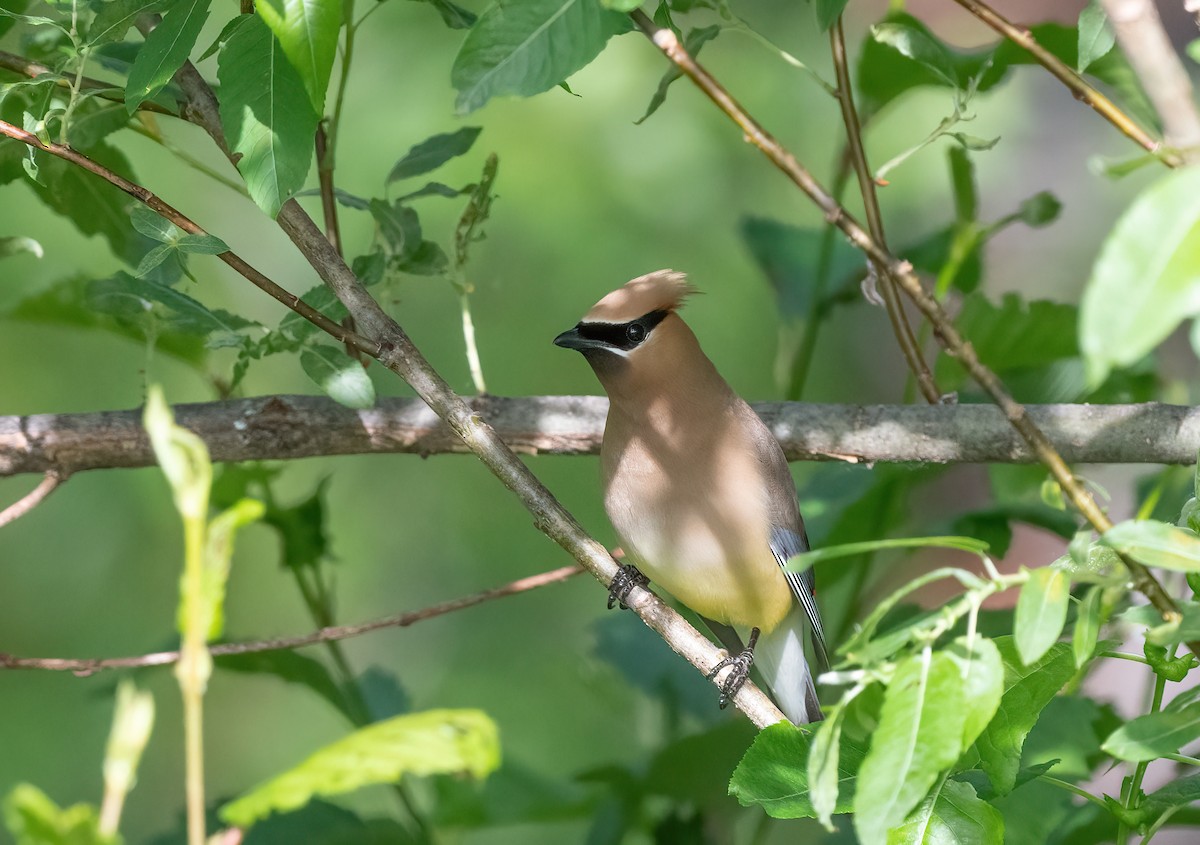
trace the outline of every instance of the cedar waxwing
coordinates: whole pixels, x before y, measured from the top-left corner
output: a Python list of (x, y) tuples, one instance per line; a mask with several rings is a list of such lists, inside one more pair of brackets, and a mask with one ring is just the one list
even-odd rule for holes
[[(605, 508), (630, 562), (706, 621), (731, 654), (710, 675), (729, 665), (733, 667), (722, 685), (722, 707), (737, 692), (757, 654), (757, 666), (784, 714), (796, 725), (822, 719), (805, 653), (804, 628), (811, 629), (815, 660), (823, 671), (828, 664), (819, 615), (813, 596), (812, 571), (796, 576), (783, 568), (788, 558), (809, 549), (794, 483), (781, 447), (761, 420), (717, 372), (677, 310), (693, 290), (682, 273), (662, 270), (633, 280), (601, 299), (574, 328), (559, 335), (554, 344), (582, 352), (611, 400), (601, 452)], [(614, 582), (611, 601), (629, 595), (631, 568)]]

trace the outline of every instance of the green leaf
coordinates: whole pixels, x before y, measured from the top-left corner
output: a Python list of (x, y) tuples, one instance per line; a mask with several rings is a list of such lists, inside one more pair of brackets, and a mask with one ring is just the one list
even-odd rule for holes
[[(263, 503), (255, 499), (242, 499), (213, 519), (208, 526), (206, 540), (201, 601), (197, 604), (203, 617), (201, 628), (207, 631), (207, 637), (210, 642), (222, 635), (224, 621), (223, 608), (234, 543), (234, 535), (237, 530), (261, 518), (265, 511)], [(181, 632), (188, 630), (187, 619), (180, 618), (179, 627)], [(186, 603), (180, 603), (181, 614), (185, 609)]]
[[(1044, 300), (1026, 301), (1017, 293), (1005, 294), (999, 303), (992, 303), (980, 290), (966, 296), (955, 324), (959, 331), (969, 338), (981, 361), (1008, 380), (1013, 374), (1043, 372), (1046, 365), (1075, 358), (1079, 353), (1076, 332), (1077, 309), (1073, 306)], [(957, 390), (970, 384), (965, 370), (955, 358), (944, 355), (938, 358), (934, 372), (944, 390)], [(1044, 389), (1033, 396), (1019, 395), (1023, 401), (1069, 401), (1079, 398), (1080, 389), (1056, 395)]]
[(136, 269), (133, 275), (138, 278), (144, 278), (160, 265), (169, 257), (177, 253), (174, 246), (170, 244), (160, 244), (146, 254)]
[[(105, 238), (114, 254), (133, 267), (153, 245), (130, 228), (129, 210), (136, 202), (119, 189), (89, 172), (56, 157), (47, 157), (40, 165), (41, 182), (33, 182), (29, 186), (49, 208), (69, 220), (85, 235), (100, 235)], [(124, 155), (109, 145), (102, 144), (88, 150), (88, 156), (127, 178), (133, 178), (132, 168)]]
[(1143, 625), (1150, 629), (1146, 634), (1147, 642), (1162, 645), (1200, 638), (1200, 603), (1193, 601), (1176, 601), (1177, 608), (1182, 617), (1178, 623), (1165, 623), (1159, 611), (1151, 605), (1143, 605), (1131, 608), (1120, 614), (1119, 618), (1131, 624)]
[(92, 282), (88, 289), (88, 303), (96, 309), (118, 317), (139, 319), (153, 312), (170, 330), (202, 335), (232, 333), (257, 324), (221, 310), (211, 310), (198, 301), (173, 288), (123, 273), (118, 273), (112, 277)]
[(1100, 630), (1102, 603), (1102, 592), (1100, 586), (1092, 586), (1085, 594), (1080, 604), (1073, 631), (1072, 646), (1076, 668), (1081, 668), (1090, 660), (1095, 651)]
[(624, 13), (628, 13), (641, 7), (639, 0), (600, 0), (602, 7)]
[[(809, 755), (813, 734), (812, 727), (797, 727), (785, 721), (766, 728), (759, 733), (734, 772), (728, 790), (744, 806), (760, 805), (773, 818), (815, 817), (804, 763)], [(864, 755), (861, 747), (842, 736), (838, 758), (838, 800), (834, 813), (847, 813), (851, 811), (855, 789), (855, 774)]]
[(218, 237), (206, 233), (204, 234), (185, 234), (176, 239), (174, 243), (175, 247), (182, 252), (195, 254), (218, 255), (229, 251), (229, 247)]
[(822, 32), (828, 31), (833, 24), (842, 13), (849, 0), (811, 0), (815, 11), (818, 25)]
[(678, 802), (688, 802), (698, 805), (724, 801), (728, 787), (729, 773), (735, 768), (758, 732), (745, 720), (721, 720), (713, 728), (698, 734), (691, 734), (666, 745), (654, 755), (645, 771), (644, 783), (647, 793), (664, 796)]
[[(664, 73), (642, 117), (635, 121), (635, 125), (639, 125), (649, 118), (665, 102), (669, 87), (684, 74), (672, 63)], [(719, 25), (712, 25), (701, 28), (694, 28), (687, 33), (683, 40), (685, 51), (694, 58), (698, 55), (704, 44), (716, 37), (723, 28)]]
[(871, 27), (871, 37), (878, 43), (890, 47), (909, 59), (922, 65), (945, 84), (951, 87), (959, 87), (960, 83), (959, 77), (950, 53), (943, 43), (939, 40), (925, 27), (912, 25), (905, 20), (879, 23)]
[(218, 64), (221, 120), (231, 148), (242, 156), (238, 164), (252, 199), (272, 218), (276, 217), (282, 205), (302, 187), (311, 163), (314, 133), (319, 119), (298, 73), (286, 59), (281, 46), (265, 23), (256, 15), (237, 28), (221, 51)]
[(247, 14), (239, 14), (229, 21), (226, 24), (213, 42), (200, 56), (196, 62), (202, 61), (217, 53), (218, 50), (223, 49), (225, 45), (240, 26), (250, 20), (252, 16)]
[(154, 97), (171, 79), (187, 59), (208, 16), (211, 0), (178, 0), (164, 15), (161, 22), (146, 38), (131, 68), (125, 94), (125, 106), (131, 116), (143, 101)]
[(170, 222), (153, 210), (141, 203), (133, 207), (130, 213), (130, 219), (134, 229), (145, 236), (161, 243), (167, 243), (173, 241), (181, 235), (181, 231)]
[(387, 184), (397, 181), (430, 172), (452, 159), (468, 152), (482, 130), (480, 127), (464, 127), (454, 132), (436, 135), (429, 138), (410, 149), (393, 167), (387, 178)]
[(324, 664), (317, 660), (294, 651), (278, 650), (213, 656), (214, 664), (218, 669), (235, 672), (271, 675), (289, 683), (299, 684), (308, 688), (324, 699), (349, 718), (348, 704), (343, 691)]
[(1060, 214), (1062, 206), (1061, 202), (1051, 193), (1047, 191), (1042, 191), (1022, 202), (1017, 213), (1020, 220), (1032, 228), (1040, 228), (1053, 222)]
[(417, 2), (425, 2), (434, 7), (438, 12), (446, 26), (452, 29), (469, 29), (475, 24), (477, 17), (474, 13), (448, 0), (417, 0)]
[(422, 243), (422, 232), (416, 211), (398, 201), (390, 203), (380, 199), (371, 199), (368, 207), (377, 224), (388, 250), (393, 256), (402, 260), (413, 255)]
[(89, 805), (79, 804), (64, 809), (59, 807), (37, 787), (22, 783), (15, 787), (4, 800), (4, 814), (6, 826), (13, 835), (16, 845), (118, 845), (114, 838), (100, 835), (96, 808)]
[(1153, 520), (1129, 520), (1118, 524), (1100, 537), (1099, 542), (1146, 565), (1186, 572), (1200, 571), (1200, 538), (1193, 531)]
[(1098, 0), (1093, 0), (1080, 12), (1078, 22), (1078, 53), (1077, 70), (1081, 74), (1091, 65), (1110, 51), (1115, 44), (1115, 36), (1108, 23), (1106, 13)]
[(1174, 780), (1162, 788), (1146, 797), (1138, 808), (1142, 816), (1143, 824), (1150, 826), (1157, 822), (1164, 814), (1171, 813), (1189, 806), (1200, 799), (1200, 775), (1193, 775)]
[(887, 845), (1004, 845), (1004, 821), (999, 811), (979, 798), (971, 784), (952, 780), (944, 780), (908, 817), (903, 824), (887, 832)]
[(514, 3), (496, 3), (487, 9), (472, 28), (455, 60), (452, 72), (452, 83), (459, 92), (456, 105), (459, 114), (474, 111), (494, 96), (507, 95), (531, 96), (552, 88), (589, 63), (603, 48), (611, 36), (627, 31), (631, 26), (629, 16), (603, 8), (597, 0), (522, 0)]
[(1099, 384), (1112, 368), (1132, 364), (1152, 350), (1184, 320), (1200, 314), (1200, 168), (1183, 168), (1170, 172), (1146, 188), (1125, 211), (1103, 244), (1084, 292), (1081, 306), (1079, 334), (1091, 384)]
[(171, 0), (109, 0), (97, 12), (88, 30), (87, 42), (90, 47), (94, 48), (106, 43), (121, 41), (140, 15), (160, 12), (170, 4)]
[(1200, 702), (1175, 710), (1166, 710), (1139, 716), (1119, 728), (1104, 741), (1102, 749), (1113, 757), (1130, 762), (1147, 762), (1178, 751), (1184, 745), (1200, 737)]
[(958, 663), (945, 653), (926, 650), (901, 662), (887, 689), (877, 728), (872, 737), (870, 751), (860, 767), (854, 809), (854, 827), (863, 845), (886, 842), (888, 830), (901, 823), (925, 796), (941, 772), (953, 764), (961, 754), (965, 720), (964, 686)]
[(347, 355), (343, 350), (323, 344), (305, 348), (301, 354), (300, 363), (305, 372), (328, 396), (344, 406), (355, 409), (371, 409), (375, 403), (375, 390), (372, 382), (360, 363)]
[(1024, 742), (1041, 712), (1076, 671), (1070, 645), (1056, 642), (1036, 664), (1026, 666), (1019, 657), (1012, 637), (1002, 637), (994, 640), (1005, 667), (1005, 690), (997, 713), (977, 740), (975, 746), (980, 755), (980, 765), (988, 775), (997, 795), (1007, 795), (1015, 786)]
[(33, 254), (36, 258), (41, 258), (45, 255), (41, 244), (31, 238), (20, 236), (0, 237), (0, 259), (23, 253)]
[(314, 797), (340, 795), (367, 785), (396, 782), (405, 775), (466, 774), (476, 778), (484, 778), (498, 767), (501, 758), (496, 724), (483, 711), (443, 709), (401, 716), (365, 727), (315, 753), (298, 766), (276, 777), (221, 809), (220, 816), (226, 823), (245, 828), (275, 812), (284, 812), (301, 807)]
[(974, 638), (960, 637), (949, 644), (944, 651), (958, 666), (963, 685), (964, 715), (962, 747), (967, 749), (987, 727), (999, 709), (1004, 689), (1004, 666), (998, 649), (993, 641), (985, 637), (975, 636)]
[(1027, 665), (1034, 663), (1042, 657), (1059, 638), (1065, 625), (1070, 593), (1069, 579), (1063, 571), (1049, 566), (1026, 571), (1029, 578), (1021, 588), (1014, 618), (1014, 633), (1017, 650), (1023, 662)]
[(185, 520), (206, 520), (212, 477), (212, 466), (207, 448), (203, 441), (194, 433), (175, 424), (173, 415), (158, 385), (150, 385), (143, 415), (143, 422), (157, 460), (170, 485), (177, 509)]
[[(746, 216), (741, 219), (739, 228), (742, 240), (774, 291), (781, 314), (788, 318), (811, 318), (818, 315), (823, 303), (813, 301), (813, 281), (822, 271), (822, 248), (825, 240), (822, 232), (816, 229), (804, 229), (764, 218)], [(834, 237), (826, 271), (828, 279), (837, 279), (866, 272), (861, 255), (841, 237)], [(857, 297), (857, 278), (853, 283)]]
[(845, 716), (847, 702), (843, 702), (830, 713), (826, 712), (826, 717), (818, 726), (813, 736), (807, 763), (807, 776), (812, 803), (816, 817), (827, 830), (834, 830), (831, 819), (832, 814), (837, 811), (839, 791), (839, 760), (842, 726)]
[(324, 112), (326, 92), (337, 48), (339, 34), (343, 21), (342, 0), (258, 0), (254, 9), (272, 31), (291, 65), (298, 73), (310, 98), (313, 109), (318, 115)]
[(98, 98), (92, 98), (82, 102), (72, 118), (68, 131), (68, 140), (71, 147), (77, 150), (88, 150), (102, 142), (106, 137), (130, 124), (130, 119), (122, 103), (108, 103)]

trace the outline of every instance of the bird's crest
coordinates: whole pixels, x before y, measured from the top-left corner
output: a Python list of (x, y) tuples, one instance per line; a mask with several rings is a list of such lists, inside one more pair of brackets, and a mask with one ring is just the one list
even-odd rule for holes
[(655, 311), (673, 311), (682, 306), (687, 297), (699, 292), (688, 282), (685, 273), (664, 269), (634, 279), (602, 298), (584, 317), (584, 322), (622, 323), (633, 320)]

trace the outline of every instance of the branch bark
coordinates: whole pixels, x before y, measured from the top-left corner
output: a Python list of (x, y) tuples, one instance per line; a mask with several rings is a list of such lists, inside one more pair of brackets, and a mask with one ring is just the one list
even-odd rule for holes
[[(466, 446), (421, 399), (387, 398), (371, 410), (351, 410), (323, 397), (282, 395), (174, 406), (177, 422), (202, 437), (215, 461), (288, 460), (322, 456), (407, 453), (425, 456), (469, 451)], [(836, 460), (869, 463), (1035, 463), (1039, 458), (998, 409), (989, 404), (922, 406), (861, 406), (779, 402), (754, 404), (791, 460)], [(1063, 459), (1072, 463), (1122, 463), (1193, 464), (1200, 449), (1200, 408), (1149, 403), (1138, 405), (1027, 405), (1028, 416), (1060, 446)], [(74, 473), (86, 470), (151, 466), (155, 459), (142, 427), (140, 410), (82, 413), (0, 417), (0, 477), (32, 473)], [(491, 397), (469, 399), (471, 412), (486, 417), (511, 450), (526, 454), (587, 455), (599, 453), (608, 400), (597, 396)]]
[(1162, 122), (1167, 143), (1179, 150), (1185, 162), (1193, 163), (1200, 159), (1200, 114), (1194, 101), (1191, 81), (1165, 31), (1155, 4), (1149, 0), (1102, 0), (1102, 4), (1113, 26), (1118, 42), (1125, 53)]

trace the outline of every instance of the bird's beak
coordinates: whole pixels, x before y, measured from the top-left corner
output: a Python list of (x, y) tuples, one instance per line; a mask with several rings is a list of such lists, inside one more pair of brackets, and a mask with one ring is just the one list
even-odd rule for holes
[(558, 346), (569, 349), (582, 350), (594, 347), (597, 345), (595, 341), (583, 337), (576, 326), (560, 334), (554, 339), (553, 343)]

